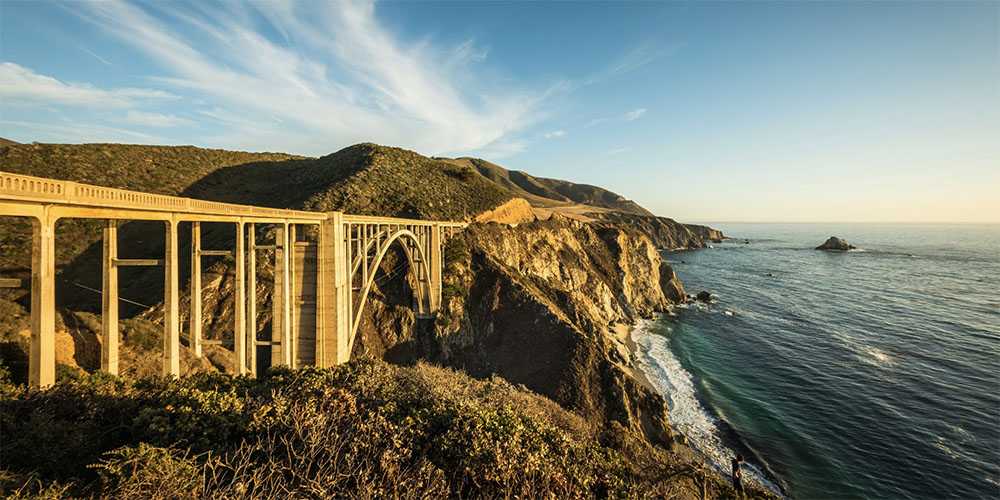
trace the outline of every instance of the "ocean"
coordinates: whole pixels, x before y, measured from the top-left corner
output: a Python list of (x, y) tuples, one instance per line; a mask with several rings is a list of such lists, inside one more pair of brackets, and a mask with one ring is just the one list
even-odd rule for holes
[[(716, 297), (711, 304), (693, 304), (678, 310), (676, 315), (642, 323), (634, 333), (643, 370), (670, 402), (672, 423), (716, 465), (728, 473), (728, 460), (736, 451), (747, 457), (753, 479), (782, 490), (792, 498), (864, 498), (889, 499), (1000, 498), (1000, 225), (826, 224), (715, 224), (731, 239), (704, 250), (666, 253), (689, 293), (708, 290)], [(833, 234), (846, 239), (860, 249), (841, 254), (812, 250)]]

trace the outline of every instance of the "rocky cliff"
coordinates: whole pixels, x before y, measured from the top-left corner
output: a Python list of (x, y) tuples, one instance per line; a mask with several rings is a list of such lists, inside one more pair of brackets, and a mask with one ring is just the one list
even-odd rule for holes
[(666, 402), (635, 374), (627, 337), (628, 328), (637, 320), (665, 310), (684, 297), (682, 285), (647, 236), (632, 229), (609, 224), (586, 224), (558, 217), (512, 226), (497, 224), (475, 224), (447, 244), (443, 310), (433, 328), (417, 329), (408, 335), (398, 336), (398, 331), (365, 331), (359, 349), (369, 354), (391, 357), (401, 349), (481, 377), (497, 375), (547, 396), (582, 415), (596, 427), (616, 422), (662, 445), (670, 442), (671, 434)]
[(706, 226), (680, 223), (666, 217), (648, 216), (616, 212), (599, 214), (601, 219), (633, 227), (649, 236), (658, 248), (668, 250), (703, 248), (711, 242), (718, 242), (726, 238), (721, 231)]

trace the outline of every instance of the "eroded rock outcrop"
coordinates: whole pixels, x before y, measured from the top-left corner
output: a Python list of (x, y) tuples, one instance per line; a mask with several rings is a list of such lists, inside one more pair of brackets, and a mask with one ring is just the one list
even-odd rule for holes
[(816, 248), (817, 250), (840, 251), (847, 251), (857, 248), (846, 241), (835, 236), (831, 236), (822, 244)]
[(600, 219), (629, 225), (648, 235), (652, 241), (659, 249), (676, 250), (704, 248), (711, 242), (719, 242), (726, 238), (721, 231), (707, 226), (681, 223), (666, 217), (649, 216), (616, 212), (610, 212), (601, 214), (596, 214)]
[(438, 321), (433, 358), (481, 377), (495, 374), (545, 395), (587, 417), (595, 426), (614, 421), (643, 434), (653, 442), (668, 443), (671, 436), (665, 400), (634, 376), (632, 361), (614, 327), (628, 327), (640, 318), (662, 311), (684, 296), (683, 289), (669, 265), (661, 261), (657, 249), (647, 237), (632, 229), (611, 225), (585, 224), (557, 217), (512, 228), (496, 224), (474, 225), (450, 243), (446, 276), (444, 309)]

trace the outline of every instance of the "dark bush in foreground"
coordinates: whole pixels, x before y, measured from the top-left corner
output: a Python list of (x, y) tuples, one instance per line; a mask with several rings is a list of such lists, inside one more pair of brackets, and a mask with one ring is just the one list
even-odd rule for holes
[(276, 370), (258, 379), (203, 374), (180, 380), (152, 379), (132, 381), (97, 375), (80, 380), (63, 382), (42, 392), (0, 383), (0, 493), (15, 496), (106, 496), (119, 498), (392, 496), (397, 497), (473, 497), (700, 496), (703, 485), (711, 496), (728, 496), (730, 489), (711, 474), (706, 476), (680, 458), (636, 439), (619, 429), (604, 432), (598, 439), (581, 419), (549, 401), (497, 379), (478, 381), (457, 373), (424, 365), (402, 368), (375, 361), (357, 361), (334, 369)]

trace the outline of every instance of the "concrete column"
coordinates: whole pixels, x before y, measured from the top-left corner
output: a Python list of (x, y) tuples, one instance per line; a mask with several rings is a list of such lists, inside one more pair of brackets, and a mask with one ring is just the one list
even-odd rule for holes
[(256, 376), (257, 370), (257, 343), (256, 280), (256, 247), (255, 224), (250, 222), (246, 227), (247, 233), (247, 340), (249, 347), (249, 365), (248, 370), (251, 375)]
[(164, 345), (163, 372), (164, 376), (178, 377), (180, 373), (180, 362), (179, 321), (180, 315), (179, 304), (178, 239), (178, 223), (175, 219), (165, 222), (164, 289)]
[(350, 356), (349, 348), (350, 320), (351, 283), (349, 277), (351, 266), (348, 256), (343, 212), (329, 213), (327, 220), (322, 223), (320, 230), (318, 254), (317, 305), (317, 367), (328, 367), (348, 361)]
[(195, 356), (200, 358), (203, 354), (202, 349), (202, 277), (201, 254), (201, 239), (200, 222), (192, 222), (191, 251), (191, 275), (189, 283), (190, 309), (189, 327), (190, 345), (194, 352)]
[(233, 327), (234, 337), (234, 346), (236, 369), (238, 375), (246, 374), (246, 312), (245, 308), (246, 302), (245, 263), (245, 245), (244, 222), (240, 221), (236, 223), (236, 237), (235, 242), (236, 246), (234, 254), (235, 263), (234, 304), (234, 323)]
[(285, 259), (288, 259), (288, 279), (285, 286), (288, 292), (285, 299), (286, 336), (288, 348), (286, 352), (286, 364), (293, 368), (297, 368), (298, 350), (298, 331), (295, 311), (299, 309), (297, 302), (296, 284), (295, 261), (297, 252), (296, 245), (296, 228), (295, 224), (289, 224), (287, 231), (287, 250)]
[(118, 258), (117, 245), (117, 220), (107, 220), (103, 232), (103, 257), (102, 304), (102, 333), (103, 341), (101, 355), (101, 370), (116, 376), (119, 372), (119, 333), (118, 322), (119, 316), (118, 271), (114, 261)]
[(430, 234), (430, 242), (426, 252), (429, 257), (429, 277), (431, 294), (430, 301), (431, 314), (437, 313), (442, 303), (443, 250), (441, 229), (440, 225), (435, 224), (431, 227)]
[(290, 345), (287, 341), (286, 334), (290, 320), (286, 315), (290, 294), (288, 286), (289, 278), (289, 264), (287, 248), (287, 224), (283, 224), (275, 229), (275, 254), (274, 277), (274, 289), (272, 293), (272, 353), (271, 362), (272, 366), (286, 365), (286, 352)]
[(32, 220), (33, 229), (32, 246), (31, 321), (31, 340), (29, 362), (29, 384), (34, 387), (48, 387), (55, 383), (55, 253), (55, 220), (50, 217), (46, 207), (41, 218)]

